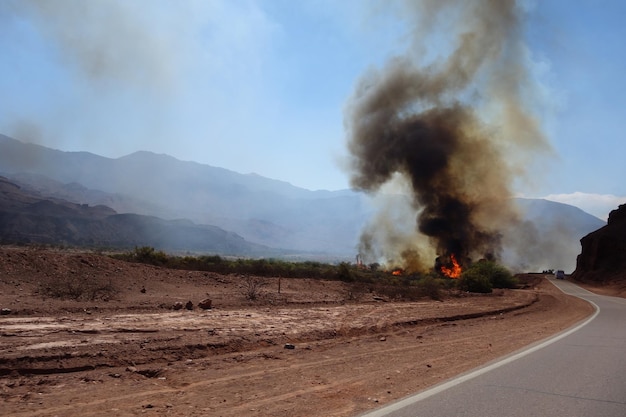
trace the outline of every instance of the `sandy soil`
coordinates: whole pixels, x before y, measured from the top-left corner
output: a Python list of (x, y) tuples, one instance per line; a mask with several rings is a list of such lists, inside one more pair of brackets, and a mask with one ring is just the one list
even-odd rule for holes
[[(435, 384), (567, 328), (593, 312), (586, 302), (565, 296), (541, 275), (524, 276), (527, 289), (498, 291), (490, 295), (451, 294), (442, 301), (424, 300), (409, 302), (390, 301), (366, 289), (339, 282), (302, 279), (281, 279), (274, 278), (258, 279), (263, 285), (255, 302), (246, 300), (247, 282), (245, 276), (176, 271), (122, 262), (94, 254), (1, 248), (0, 253), (0, 308), (9, 309), (0, 319), (0, 415), (19, 416), (354, 416)], [(67, 286), (79, 300), (56, 299), (54, 289)], [(192, 301), (193, 309), (172, 310), (173, 303)], [(212, 309), (204, 310), (196, 306), (204, 298), (212, 299)]]

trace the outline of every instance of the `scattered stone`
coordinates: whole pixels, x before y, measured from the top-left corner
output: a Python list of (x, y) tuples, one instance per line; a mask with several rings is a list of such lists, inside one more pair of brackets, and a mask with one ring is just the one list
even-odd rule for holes
[(133, 366), (130, 366), (126, 368), (126, 371), (129, 372), (137, 372), (137, 368)]
[(120, 378), (121, 376), (121, 374), (117, 373), (110, 373), (109, 376), (115, 378)]
[(142, 370), (137, 370), (137, 373), (145, 377), (150, 378), (155, 378), (162, 374), (162, 370), (160, 369), (144, 369)]
[(430, 364), (425, 365), (429, 368), (430, 368), (433, 366)]
[(288, 343), (284, 345), (284, 348), (287, 349), (293, 349), (291, 350), (295, 349), (295, 345), (291, 344), (292, 343)]
[(181, 310), (183, 307), (183, 303), (181, 302), (177, 302), (172, 306), (173, 310)]
[(205, 299), (204, 299), (198, 303), (198, 307), (205, 310), (213, 308), (212, 307), (212, 300), (208, 298), (207, 298)]
[(381, 336), (379, 339), (379, 341), (386, 341), (387, 340), (385, 336)]
[(143, 285), (140, 291), (142, 293), (146, 293), (146, 290), (144, 286)]
[(2, 308), (0, 311), (0, 315), (7, 315), (11, 314), (12, 310), (8, 308)]
[(193, 310), (193, 303), (190, 301), (189, 301), (185, 304), (185, 308), (188, 310)]

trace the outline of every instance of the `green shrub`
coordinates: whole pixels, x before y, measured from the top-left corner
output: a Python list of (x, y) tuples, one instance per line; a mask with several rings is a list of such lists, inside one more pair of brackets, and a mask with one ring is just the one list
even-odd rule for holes
[(458, 284), (460, 289), (465, 291), (481, 293), (491, 293), (493, 288), (515, 288), (517, 283), (514, 277), (506, 268), (491, 261), (479, 261), (465, 270), (462, 274)]
[(518, 283), (514, 276), (505, 268), (499, 265), (495, 265), (490, 278), (493, 288), (516, 288)]
[(134, 252), (131, 253), (132, 258), (137, 262), (159, 266), (165, 266), (168, 262), (168, 256), (165, 252), (161, 251), (157, 251), (152, 247), (146, 246), (141, 247), (135, 247)]
[(443, 286), (442, 280), (435, 278), (431, 276), (426, 276), (417, 282), (417, 286), (422, 294), (434, 300), (442, 300), (442, 292)]
[(354, 277), (350, 264), (346, 262), (341, 262), (338, 267), (336, 274), (336, 278), (341, 281), (348, 282), (352, 282), (354, 281)]
[(482, 274), (476, 269), (469, 268), (463, 272), (458, 282), (459, 288), (464, 291), (479, 293), (491, 293), (493, 288), (490, 281), (488, 277)]

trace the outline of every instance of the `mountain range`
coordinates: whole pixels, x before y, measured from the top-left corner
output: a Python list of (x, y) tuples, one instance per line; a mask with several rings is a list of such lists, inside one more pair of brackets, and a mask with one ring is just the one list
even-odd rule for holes
[(109, 207), (102, 205), (93, 206), (75, 203), (59, 198), (43, 196), (37, 192), (22, 187), (0, 175), (0, 243), (32, 243), (64, 245), (99, 248), (131, 248), (135, 246), (150, 246), (177, 251), (196, 251), (244, 256), (270, 256), (280, 254), (277, 250), (245, 241), (242, 237), (214, 226), (197, 225), (188, 220), (165, 220), (152, 216), (139, 215), (130, 213), (120, 214)]
[[(0, 135), (0, 175), (5, 176), (3, 188), (11, 190), (11, 183), (31, 198), (37, 197), (50, 203), (40, 202), (40, 213), (55, 210), (75, 204), (96, 218), (101, 228), (116, 226), (121, 230), (109, 233), (109, 243), (115, 242), (114, 235), (127, 242), (154, 242), (153, 246), (179, 250), (192, 250), (222, 253), (226, 250), (240, 250), (242, 255), (254, 256), (263, 253), (310, 257), (324, 255), (353, 260), (361, 231), (375, 211), (368, 197), (352, 190), (330, 191), (310, 191), (284, 182), (193, 162), (180, 161), (170, 156), (141, 151), (117, 159), (107, 158), (86, 152), (64, 152)], [(559, 254), (553, 262), (574, 264), (580, 249), (579, 238), (605, 225), (603, 221), (572, 206), (541, 200), (527, 200), (518, 199), (517, 203), (525, 214), (525, 227), (519, 232), (536, 242), (528, 246), (529, 256), (537, 258), (546, 257), (546, 247)], [(25, 220), (16, 221), (16, 216), (34, 215), (23, 208), (12, 211), (12, 221), (24, 228)], [(219, 247), (216, 242), (221, 239), (233, 239), (241, 245)], [(149, 238), (137, 230), (153, 230)], [(530, 259), (528, 267), (543, 265)], [(5, 229), (0, 229), (1, 236), (6, 240)], [(199, 243), (213, 241), (211, 245)]]

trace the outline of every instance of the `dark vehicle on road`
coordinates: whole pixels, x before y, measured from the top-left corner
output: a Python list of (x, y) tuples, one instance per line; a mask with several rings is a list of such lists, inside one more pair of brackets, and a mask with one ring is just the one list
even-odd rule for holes
[(557, 270), (555, 274), (557, 280), (558, 279), (565, 279), (565, 274), (563, 270)]

